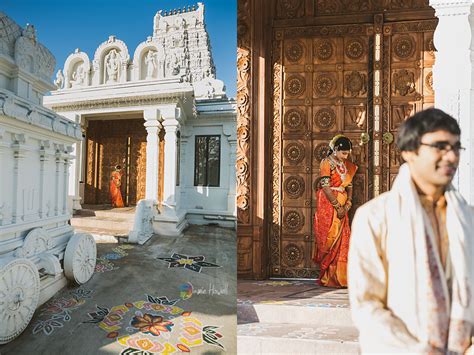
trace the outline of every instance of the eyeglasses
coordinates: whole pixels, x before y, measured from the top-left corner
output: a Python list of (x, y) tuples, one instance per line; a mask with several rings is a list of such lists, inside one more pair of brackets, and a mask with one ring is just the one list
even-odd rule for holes
[(461, 142), (458, 142), (453, 145), (445, 141), (439, 141), (441, 142), (436, 142), (428, 144), (429, 143), (422, 143), (421, 141), (420, 145), (422, 145), (430, 147), (435, 149), (440, 153), (445, 154), (451, 151), (452, 151), (456, 154), (460, 154), (460, 152), (465, 150), (466, 148), (461, 146)]

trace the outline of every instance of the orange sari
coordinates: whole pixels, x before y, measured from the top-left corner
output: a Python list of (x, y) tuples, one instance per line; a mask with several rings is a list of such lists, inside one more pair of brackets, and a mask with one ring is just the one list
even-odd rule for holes
[(111, 173), (110, 184), (110, 191), (112, 207), (124, 207), (123, 198), (122, 200), (121, 189), (120, 191), (122, 173), (118, 170), (116, 170)]
[[(317, 210), (314, 217), (314, 230), (316, 247), (316, 251), (313, 260), (320, 265), (319, 285), (333, 287), (347, 287), (347, 263), (350, 233), (350, 229), (348, 216), (346, 212), (343, 218), (339, 219), (336, 211), (329, 201), (322, 188), (317, 191)], [(339, 188), (340, 190), (332, 189), (332, 192), (341, 206), (344, 206), (348, 197), (345, 188), (352, 183), (352, 180), (357, 170), (357, 166), (349, 161), (344, 162), (347, 171), (343, 180), (336, 168), (335, 164), (330, 158), (326, 158), (321, 162), (320, 169), (320, 177), (330, 177), (330, 188)]]

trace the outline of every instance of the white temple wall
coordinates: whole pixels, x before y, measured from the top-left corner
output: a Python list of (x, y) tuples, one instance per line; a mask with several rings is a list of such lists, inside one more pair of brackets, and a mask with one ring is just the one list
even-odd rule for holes
[[(227, 118), (220, 118), (216, 117), (212, 119), (201, 119), (187, 120), (186, 127), (181, 133), (181, 156), (180, 193), (181, 207), (187, 211), (187, 220), (193, 224), (204, 224), (218, 221), (222, 225), (233, 226), (233, 222), (234, 208), (228, 206), (228, 196), (231, 189), (230, 183), (235, 184), (235, 172), (231, 167), (229, 162), (233, 155), (232, 148), (227, 136), (225, 133), (229, 130), (235, 129), (235, 123)], [(195, 152), (195, 138), (200, 135), (219, 135), (221, 147), (220, 156), (220, 174), (218, 187), (204, 186), (194, 186)], [(224, 219), (219, 219), (219, 216)]]
[(430, 4), (435, 10), (435, 15), (439, 20), (434, 36), (434, 42), (436, 49), (436, 60), (433, 70), (433, 76), (435, 95), (435, 106), (445, 111), (457, 119), (461, 128), (461, 141), (463, 146), (467, 148), (462, 154), (457, 174), (453, 183), (470, 204), (474, 204), (474, 190), (472, 182), (474, 181), (474, 122), (474, 72), (473, 68), (474, 62), (474, 49), (473, 38), (474, 20), (472, 0), (430, 0)]

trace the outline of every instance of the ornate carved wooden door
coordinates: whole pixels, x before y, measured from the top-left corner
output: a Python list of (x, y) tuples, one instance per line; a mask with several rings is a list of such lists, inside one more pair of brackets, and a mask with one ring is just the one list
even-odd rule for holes
[(111, 200), (109, 188), (110, 176), (116, 166), (120, 165), (122, 169), (122, 183), (120, 188), (125, 205), (135, 205), (139, 199), (144, 198), (145, 192), (146, 166), (146, 132), (142, 120), (132, 119), (128, 120), (116, 120), (90, 121), (88, 126), (87, 137), (85, 204), (110, 204)]
[(390, 188), (390, 183), (399, 169), (399, 155), (393, 141), (398, 125), (411, 114), (433, 104), (433, 93), (431, 85), (431, 69), (434, 59), (433, 54), (432, 37), (436, 21), (402, 22), (383, 24), (383, 15), (375, 15), (375, 23), (355, 25), (333, 25), (275, 29), (272, 56), (274, 93), (273, 98), (273, 150), (271, 230), (270, 246), (271, 254), (271, 275), (282, 277), (316, 277), (318, 273), (317, 266), (311, 261), (314, 250), (313, 217), (316, 210), (315, 189), (319, 173), (319, 164), (326, 155), (329, 140), (337, 133), (343, 133), (353, 141), (352, 160), (360, 167), (353, 181), (354, 201), (351, 217), (356, 208), (372, 197)]

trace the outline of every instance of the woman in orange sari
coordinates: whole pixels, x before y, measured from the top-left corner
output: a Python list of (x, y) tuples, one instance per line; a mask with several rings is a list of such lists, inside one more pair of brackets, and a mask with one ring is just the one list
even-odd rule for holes
[(313, 260), (320, 265), (319, 285), (333, 287), (347, 287), (347, 261), (349, 245), (350, 231), (348, 212), (352, 205), (352, 181), (357, 169), (356, 165), (347, 160), (352, 148), (352, 143), (348, 138), (342, 135), (336, 135), (329, 144), (330, 149), (327, 157), (320, 162), (320, 188), (317, 192), (317, 210), (314, 217), (314, 229), (316, 245), (316, 251)]
[(115, 165), (115, 170), (111, 173), (110, 182), (110, 191), (112, 207), (124, 207), (124, 205), (122, 197), (120, 188), (121, 186), (121, 181), (122, 175), (121, 166), (117, 165), (116, 167)]

